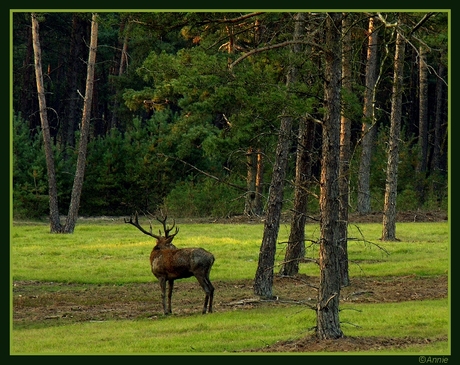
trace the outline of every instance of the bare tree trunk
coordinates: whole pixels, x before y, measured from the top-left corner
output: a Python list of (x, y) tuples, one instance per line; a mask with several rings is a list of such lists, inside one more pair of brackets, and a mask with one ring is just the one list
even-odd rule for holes
[(417, 169), (417, 179), (416, 188), (420, 202), (423, 202), (424, 198), (424, 182), (427, 168), (428, 150), (428, 72), (426, 62), (426, 57), (427, 49), (422, 44), (419, 48), (419, 130), (418, 135), (419, 155)]
[(294, 276), (298, 274), (299, 270), (299, 263), (305, 255), (305, 227), (307, 219), (308, 191), (308, 187), (311, 176), (311, 153), (313, 142), (313, 134), (315, 123), (308, 118), (303, 118), (299, 121), (298, 144), (296, 158), (296, 169), (293, 213), (293, 217), (291, 222), (289, 239), (287, 244), (284, 262), (280, 270), (280, 275), (290, 276)]
[(364, 118), (362, 126), (361, 148), (361, 156), (358, 175), (358, 196), (357, 209), (360, 214), (366, 214), (371, 211), (370, 194), (370, 168), (375, 128), (373, 128), (374, 124), (374, 98), (376, 81), (377, 59), (378, 34), (374, 27), (375, 18), (369, 18), (368, 39), (368, 46), (366, 70), (366, 82), (364, 97), (364, 103), (363, 112)]
[[(348, 286), (350, 282), (348, 266), (348, 247), (347, 240), (348, 218), (349, 182), (350, 152), (351, 138), (351, 122), (346, 113), (342, 113), (341, 118), (340, 143), (340, 159), (339, 182), (339, 195), (340, 199), (339, 212), (339, 230), (341, 251), (339, 260), (341, 276), (341, 287)], [(344, 14), (342, 24), (343, 40), (342, 63), (342, 89), (351, 94), (352, 92), (352, 76), (351, 63), (352, 61), (351, 30), (352, 23), (351, 18), (351, 14)]]
[(322, 159), (320, 188), (320, 229), (321, 233), (319, 258), (320, 272), (320, 283), (318, 293), (316, 334), (319, 339), (335, 339), (343, 337), (339, 319), (339, 303), (341, 280), (339, 262), (340, 251), (339, 216), (339, 186), (338, 181), (339, 177), (340, 121), (341, 109), (340, 100), (341, 78), (341, 13), (328, 13), (326, 21), (325, 84), (325, 115), (323, 126)]
[[(281, 123), (271, 183), (263, 236), (259, 255), (259, 259), (253, 288), (256, 295), (266, 298), (273, 298), (272, 292), (274, 271), (274, 266), (276, 247), (276, 241), (278, 236), (280, 219), (284, 193), (284, 183), (288, 161), (288, 155), (291, 142), (292, 116), (282, 116)], [(297, 79), (297, 69), (292, 65), (288, 72), (286, 84), (288, 89)], [(294, 39), (298, 39), (301, 34), (300, 22), (296, 22), (294, 34)], [(300, 45), (294, 45), (293, 52), (300, 52)], [(299, 18), (299, 13), (295, 16)]]
[(387, 166), (386, 184), (384, 202), (383, 224), (382, 235), (382, 240), (387, 241), (392, 241), (396, 240), (396, 208), (397, 186), (399, 155), (399, 144), (401, 124), (402, 102), (403, 80), (403, 73), (405, 50), (405, 43), (403, 35), (398, 31), (396, 39), (396, 48), (394, 62), (394, 76), (392, 96), (391, 118), (390, 135)]
[[(299, 128), (297, 141), (296, 164), (295, 187), (294, 198), (293, 215), (290, 228), (290, 233), (286, 249), (284, 261), (280, 270), (280, 275), (292, 276), (297, 275), (299, 270), (299, 263), (305, 255), (305, 228), (307, 215), (308, 191), (308, 185), (311, 175), (311, 159), (310, 155), (313, 144), (313, 137), (314, 123), (308, 118), (301, 118), (299, 121)], [(304, 26), (306, 17), (304, 13), (298, 13), (296, 16), (296, 36), (299, 37), (304, 33)]]
[(255, 190), (254, 213), (257, 215), (261, 215), (263, 212), (263, 201), (262, 197), (263, 189), (263, 178), (264, 162), (262, 150), (258, 149), (257, 152), (257, 163), (256, 161), (257, 166), (256, 173)]
[(271, 184), (263, 235), (259, 256), (258, 265), (255, 277), (254, 286), (254, 293), (259, 296), (270, 299), (273, 297), (272, 292), (274, 269), (274, 263), (276, 248), (276, 242), (279, 230), (280, 219), (284, 193), (284, 183), (288, 161), (288, 154), (291, 141), (292, 118), (283, 116), (281, 123)]
[(445, 68), (444, 64), (440, 60), (438, 71), (438, 76), (436, 84), (436, 104), (434, 132), (433, 147), (432, 168), (434, 172), (438, 172), (442, 170), (441, 159), (442, 124), (443, 106), (443, 96), (444, 84), (443, 77), (444, 79)]
[(262, 214), (262, 192), (263, 166), (263, 158), (260, 150), (254, 150), (251, 146), (246, 153), (247, 161), (247, 193), (245, 199), (245, 203), (244, 214), (251, 216), (257, 216)]
[(256, 195), (255, 190), (256, 163), (256, 156), (252, 147), (250, 147), (246, 153), (246, 161), (247, 175), (246, 179), (247, 183), (247, 193), (245, 197), (245, 203), (244, 214), (249, 216), (253, 215), (253, 203), (255, 199)]
[(32, 31), (36, 80), (40, 115), (42, 131), (43, 135), (48, 177), (49, 195), (50, 223), (50, 229), (51, 233), (59, 233), (63, 230), (59, 219), (58, 198), (56, 177), (53, 152), (47, 115), (46, 100), (43, 80), (41, 56), (41, 50), (39, 38), (39, 25), (36, 13), (31, 13), (32, 27)]
[(80, 139), (79, 144), (77, 164), (71, 196), (71, 200), (67, 217), (64, 229), (64, 233), (73, 233), (78, 215), (79, 206), (85, 171), (87, 147), (90, 128), (90, 121), (93, 92), (97, 45), (98, 29), (97, 14), (93, 13), (92, 17), (91, 34), (87, 73), (86, 85)]

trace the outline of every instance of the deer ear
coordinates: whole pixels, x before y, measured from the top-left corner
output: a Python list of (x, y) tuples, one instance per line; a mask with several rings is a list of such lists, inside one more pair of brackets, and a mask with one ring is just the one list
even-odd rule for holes
[(164, 242), (166, 244), (171, 244), (172, 240), (173, 240), (174, 236), (169, 236), (171, 237), (167, 237)]

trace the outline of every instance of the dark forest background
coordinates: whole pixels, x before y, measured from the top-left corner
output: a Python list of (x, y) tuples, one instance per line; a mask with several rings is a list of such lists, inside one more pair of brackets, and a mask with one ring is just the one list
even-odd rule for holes
[[(124, 13), (100, 13), (96, 72), (86, 170), (79, 215), (127, 215), (135, 210), (155, 211), (161, 208), (176, 217), (229, 216), (243, 214), (263, 214), (269, 188), (282, 111), (289, 110), (294, 119), (294, 131), (307, 114), (320, 122), (324, 113), (324, 86), (322, 53), (324, 13), (308, 13), (303, 52), (293, 55), (288, 46), (273, 47), (292, 39), (295, 14), (286, 12), (244, 13), (196, 12), (128, 12)], [(407, 27), (414, 37), (406, 46), (397, 205), (399, 210), (447, 210), (448, 112), (447, 92), (448, 68), (448, 13), (438, 12), (417, 29), (418, 23), (425, 13), (407, 13)], [(40, 36), (48, 115), (55, 156), (60, 205), (68, 206), (74, 177), (85, 84), (91, 14), (74, 12), (40, 12)], [(394, 30), (381, 20), (378, 26), (378, 82), (375, 92), (375, 120), (365, 120), (363, 112), (369, 17), (378, 17), (376, 13), (351, 12), (352, 81), (350, 90), (342, 91), (342, 111), (351, 120), (350, 211), (357, 211), (363, 124), (371, 122), (374, 130), (369, 191), (372, 211), (382, 211), (389, 135), (394, 51)], [(48, 215), (48, 186), (34, 70), (30, 12), (12, 13), (12, 55), (13, 213), (16, 218), (38, 218)], [(317, 213), (321, 151), (321, 129), (319, 125), (310, 136), (309, 153), (312, 161), (308, 211)], [(292, 209), (296, 154), (298, 142), (294, 132), (287, 173), (283, 210)], [(420, 54), (422, 45), (426, 52), (427, 78), (426, 103), (420, 103)], [(252, 179), (256, 174), (260, 185), (261, 209), (247, 209), (252, 192)], [(286, 75), (292, 64), (299, 72), (298, 82), (286, 93)], [(397, 15), (389, 12), (380, 14), (389, 25)]]

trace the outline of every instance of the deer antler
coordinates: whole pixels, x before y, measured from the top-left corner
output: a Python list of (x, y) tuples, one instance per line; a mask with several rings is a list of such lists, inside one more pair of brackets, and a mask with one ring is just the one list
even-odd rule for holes
[[(162, 221), (161, 219), (157, 217), (157, 220), (161, 223), (162, 223), (165, 235), (166, 238), (170, 237), (174, 237), (179, 231), (180, 230), (176, 227), (175, 233), (171, 235), (169, 234), (171, 230), (175, 227), (175, 220), (173, 220), (173, 224), (169, 229), (166, 225), (167, 216), (164, 216), (164, 218)], [(161, 230), (160, 233), (161, 235)]]
[[(157, 239), (160, 239), (161, 237), (161, 233), (160, 231), (160, 236), (158, 236), (152, 233), (152, 226), (150, 223), (150, 231), (146, 231), (143, 227), (141, 227), (138, 221), (138, 215), (137, 211), (136, 211), (134, 216), (132, 214), (129, 219), (129, 220), (125, 218), (123, 222), (131, 224), (137, 228), (143, 233)], [(134, 219), (134, 221), (133, 222), (133, 217)], [(167, 234), (166, 237), (168, 237)]]

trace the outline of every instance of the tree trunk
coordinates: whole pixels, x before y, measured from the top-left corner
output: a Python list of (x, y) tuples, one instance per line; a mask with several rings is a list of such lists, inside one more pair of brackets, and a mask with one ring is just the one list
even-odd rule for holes
[(263, 168), (264, 170), (263, 153), (259, 148), (257, 151), (257, 164), (256, 175), (255, 190), (254, 213), (257, 215), (261, 215), (263, 212), (263, 201), (262, 197), (263, 189)]
[(377, 56), (378, 34), (374, 26), (375, 18), (369, 18), (368, 39), (368, 47), (366, 69), (366, 75), (363, 112), (364, 118), (362, 125), (361, 154), (358, 176), (358, 196), (357, 209), (360, 214), (366, 214), (371, 211), (370, 188), (370, 169), (374, 136), (375, 135), (374, 120), (374, 99), (376, 82)]
[(34, 60), (38, 99), (41, 124), (44, 142), (47, 169), (49, 193), (50, 225), (50, 229), (51, 233), (57, 233), (61, 232), (62, 228), (59, 217), (58, 198), (54, 158), (51, 141), (50, 131), (47, 116), (45, 92), (43, 84), (43, 80), (41, 54), (41, 50), (39, 38), (39, 25), (36, 14), (32, 12), (31, 16), (32, 24), (32, 31), (34, 55)]
[(250, 147), (246, 154), (247, 163), (246, 161), (247, 175), (246, 179), (247, 183), (247, 193), (245, 197), (245, 203), (244, 214), (249, 216), (253, 216), (253, 203), (255, 199), (256, 194), (255, 193), (255, 186), (256, 164), (256, 157), (254, 151), (252, 147)]
[(387, 241), (392, 241), (396, 240), (396, 208), (397, 186), (399, 155), (399, 144), (401, 124), (402, 102), (403, 80), (403, 73), (405, 49), (405, 43), (404, 38), (399, 31), (396, 38), (396, 48), (394, 62), (394, 76), (392, 96), (391, 119), (387, 168), (386, 182), (384, 202), (383, 224), (382, 235), (382, 240)]
[(247, 193), (245, 199), (245, 203), (244, 214), (251, 216), (257, 216), (262, 214), (262, 201), (261, 197), (262, 191), (263, 163), (262, 154), (260, 150), (255, 151), (251, 146), (246, 154), (247, 160)]
[[(351, 136), (351, 121), (344, 112), (341, 117), (340, 144), (339, 191), (340, 202), (339, 207), (339, 232), (340, 238), (339, 240), (341, 248), (339, 261), (341, 276), (341, 286), (344, 287), (350, 284), (348, 265), (348, 250), (347, 239), (348, 217), (349, 183), (350, 152)], [(351, 14), (345, 14), (342, 23), (343, 41), (342, 64), (342, 87), (347, 93), (352, 94), (352, 75), (351, 64), (352, 60), (351, 31), (350, 29), (352, 25)]]
[(273, 297), (272, 292), (274, 269), (274, 264), (278, 232), (284, 193), (284, 183), (288, 161), (288, 154), (291, 141), (292, 118), (283, 116), (281, 123), (272, 178), (263, 235), (259, 256), (258, 265), (255, 277), (254, 286), (254, 293), (261, 297), (270, 299)]
[(67, 217), (64, 229), (64, 233), (73, 233), (78, 215), (79, 206), (85, 171), (88, 137), (90, 129), (90, 120), (94, 81), (94, 74), (96, 58), (98, 30), (97, 14), (93, 12), (92, 19), (90, 45), (88, 61), (86, 85), (80, 139), (79, 144), (77, 164), (71, 196), (71, 200)]
[[(299, 270), (299, 264), (305, 255), (305, 228), (307, 215), (308, 191), (308, 185), (311, 175), (311, 159), (310, 154), (313, 146), (314, 124), (310, 118), (301, 118), (299, 121), (299, 128), (297, 142), (296, 163), (296, 167), (293, 215), (290, 228), (290, 233), (286, 249), (284, 261), (280, 270), (280, 275), (292, 276), (297, 275)], [(306, 18), (305, 13), (298, 13), (296, 16), (296, 26), (295, 34), (298, 39), (304, 32), (304, 26)], [(300, 52), (300, 49), (296, 49), (295, 52)]]
[[(266, 298), (273, 298), (272, 293), (276, 247), (276, 241), (278, 236), (280, 219), (284, 193), (284, 183), (288, 161), (289, 150), (291, 143), (292, 117), (288, 116), (282, 116), (281, 123), (273, 170), (263, 236), (259, 255), (259, 259), (254, 284), (254, 293), (259, 296)], [(288, 90), (292, 83), (296, 82), (297, 76), (297, 71), (294, 65), (287, 73), (286, 85)], [(298, 39), (301, 35), (302, 28), (300, 20), (295, 24), (294, 39)], [(300, 47), (298, 44), (293, 46), (293, 52), (300, 52)], [(302, 13), (297, 13), (296, 19), (302, 19)]]
[(440, 60), (438, 71), (438, 76), (436, 84), (436, 106), (434, 128), (433, 150), (432, 165), (432, 169), (435, 173), (441, 171), (443, 168), (441, 162), (442, 127), (443, 111), (443, 98), (444, 82), (443, 80), (445, 72), (445, 68), (444, 64)]
[(311, 176), (311, 159), (310, 154), (312, 149), (315, 123), (308, 118), (302, 118), (299, 123), (298, 142), (296, 161), (296, 167), (294, 204), (293, 208), (294, 212), (290, 228), (290, 233), (288, 241), (283, 265), (281, 267), (280, 274), (287, 276), (294, 276), (298, 274), (299, 268), (299, 263), (305, 255), (305, 228), (307, 217), (308, 187)]
[(426, 175), (428, 154), (428, 72), (426, 62), (426, 56), (427, 50), (422, 44), (419, 48), (419, 126), (418, 137), (419, 155), (417, 169), (417, 182), (416, 184), (419, 201), (423, 203), (425, 194), (424, 183)]
[(316, 334), (319, 339), (335, 339), (343, 337), (339, 319), (340, 275), (339, 259), (340, 255), (339, 208), (339, 184), (340, 122), (341, 109), (340, 102), (341, 76), (341, 49), (340, 45), (341, 31), (341, 13), (328, 13), (326, 20), (325, 84), (325, 115), (323, 126), (322, 159), (320, 188), (320, 250), (319, 254), (320, 274), (320, 281), (318, 293)]

